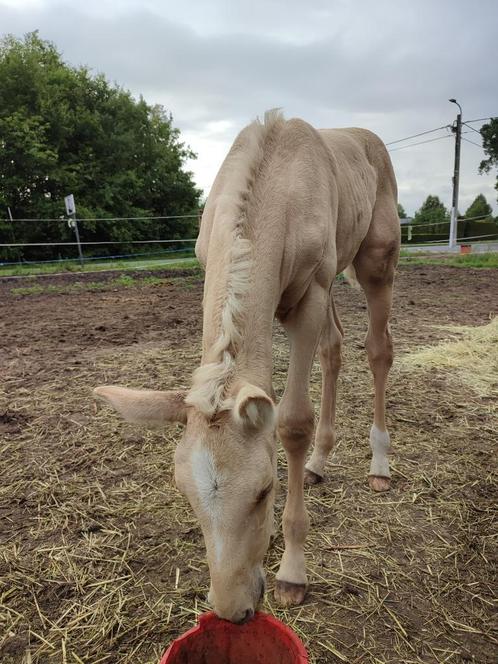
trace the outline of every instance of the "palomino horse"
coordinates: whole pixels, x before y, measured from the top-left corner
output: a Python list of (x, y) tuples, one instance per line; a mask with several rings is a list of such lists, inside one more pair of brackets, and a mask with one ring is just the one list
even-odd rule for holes
[[(204, 536), (211, 579), (210, 600), (218, 616), (240, 623), (251, 618), (264, 592), (263, 559), (270, 543), (276, 482), (276, 428), (288, 458), (288, 490), (283, 518), (285, 549), (276, 580), (275, 599), (287, 606), (303, 602), (307, 586), (304, 547), (309, 521), (304, 502), (305, 461), (314, 430), (314, 413), (309, 394), (310, 371), (318, 347), (323, 377), (321, 408), (314, 449), (306, 468), (306, 480), (313, 483), (323, 478), (326, 459), (334, 445), (336, 381), (341, 361), (342, 330), (331, 298), (335, 276), (347, 268), (365, 291), (370, 321), (365, 343), (375, 386), (374, 420), (370, 434), (372, 457), (368, 482), (375, 492), (389, 489), (388, 436), (385, 421), (385, 388), (393, 353), (389, 325), (394, 272), (400, 245), (396, 182), (388, 153), (378, 136), (358, 128), (317, 130), (298, 118), (286, 121), (278, 111), (269, 111), (263, 123), (255, 121), (239, 134), (219, 171), (205, 208), (195, 253), (205, 268), (202, 359), (189, 393), (140, 391), (108, 386), (95, 389), (96, 396), (107, 401), (129, 421), (154, 425), (175, 421), (186, 425), (175, 454), (175, 478), (178, 488), (187, 496), (200, 522)], [(290, 339), (290, 358), (287, 385), (277, 411), (272, 391), (272, 323), (277, 315)]]

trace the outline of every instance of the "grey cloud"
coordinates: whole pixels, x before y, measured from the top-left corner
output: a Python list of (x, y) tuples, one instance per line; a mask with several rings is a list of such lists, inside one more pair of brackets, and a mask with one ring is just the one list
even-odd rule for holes
[(146, 10), (134, 10), (116, 17), (93, 17), (80, 10), (63, 7), (33, 13), (29, 22), (61, 46), (71, 61), (88, 64), (133, 88), (188, 97), (194, 92), (215, 119), (224, 108), (228, 116), (234, 111), (247, 117), (247, 99), (263, 103), (271, 96), (290, 105), (303, 106), (303, 101), (336, 111), (354, 113), (361, 109), (392, 114), (408, 107), (428, 111), (449, 94), (478, 95), (485, 102), (496, 102), (496, 93), (483, 66), (484, 58), (491, 58), (490, 47), (498, 54), (496, 40), (487, 40), (482, 32), (461, 58), (450, 35), (429, 22), (422, 36), (410, 34), (410, 26), (399, 26), (398, 38), (394, 39), (393, 29), (388, 27), (388, 37), (380, 35), (381, 27), (373, 15), (370, 34), (362, 31), (363, 39), (356, 44), (350, 30), (302, 45), (245, 32), (203, 36), (192, 29)]
[[(299, 115), (319, 126), (361, 125), (375, 130), (387, 141), (452, 121), (455, 114), (447, 99), (455, 95), (464, 106), (466, 118), (498, 113), (498, 92), (487, 64), (497, 60), (498, 48), (492, 17), (498, 15), (495, 3), (485, 0), (475, 10), (461, 0), (454, 2), (413, 2), (313, 0), (306, 8), (296, 0), (255, 0), (251, 3), (190, 1), (178, 7), (170, 3), (148, 1), (141, 5), (131, 0), (117, 12), (118, 4), (107, 2), (98, 13), (93, 5), (49, 3), (29, 12), (0, 7), (1, 30), (20, 34), (39, 27), (41, 36), (52, 39), (71, 63), (89, 65), (138, 94), (142, 93), (150, 103), (160, 102), (170, 109), (182, 130), (195, 139), (212, 123), (223, 120), (231, 124), (217, 140), (228, 143), (235, 130), (269, 107), (282, 106), (288, 115)], [(450, 140), (445, 148), (442, 141), (425, 148), (426, 161), (411, 150), (392, 154), (400, 179), (420, 199), (437, 180), (436, 173), (446, 173), (451, 156)], [(469, 165), (468, 182), (486, 183)], [(447, 185), (438, 182), (438, 191), (447, 197)], [(415, 167), (421, 168), (420, 177), (409, 177)]]

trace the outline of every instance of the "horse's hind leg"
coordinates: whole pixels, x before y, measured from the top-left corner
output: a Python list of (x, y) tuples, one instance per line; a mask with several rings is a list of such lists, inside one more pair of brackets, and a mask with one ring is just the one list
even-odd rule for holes
[[(374, 230), (365, 240), (354, 262), (357, 278), (365, 293), (368, 305), (369, 325), (365, 344), (374, 381), (374, 420), (370, 434), (370, 444), (372, 455), (369, 477), (370, 488), (375, 491), (387, 491), (390, 487), (390, 473), (388, 455), (390, 440), (386, 427), (385, 410), (385, 396), (388, 374), (393, 361), (393, 347), (389, 324), (392, 300), (394, 272), (398, 257), (399, 241), (395, 231), (391, 236), (391, 240), (376, 238)], [(396, 217), (396, 224), (400, 227)]]
[(341, 351), (343, 331), (332, 299), (327, 314), (327, 318), (320, 341), (319, 349), (322, 378), (322, 389), (320, 415), (312, 454), (306, 466), (305, 475), (305, 482), (309, 484), (315, 484), (323, 480), (324, 474), (324, 468), (328, 457), (335, 443), (336, 384), (341, 365)]

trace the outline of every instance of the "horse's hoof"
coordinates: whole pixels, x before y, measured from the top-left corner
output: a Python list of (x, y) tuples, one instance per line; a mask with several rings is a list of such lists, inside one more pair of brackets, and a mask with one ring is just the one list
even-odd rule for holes
[(305, 598), (307, 591), (307, 584), (299, 584), (278, 580), (276, 580), (274, 594), (276, 602), (281, 606), (285, 608), (302, 604)]
[(368, 477), (369, 484), (372, 491), (377, 492), (382, 492), (389, 491), (391, 483), (390, 478), (382, 477), (373, 475)]
[(313, 471), (307, 468), (305, 468), (304, 473), (304, 484), (307, 485), (314, 485), (318, 484), (322, 482), (324, 478)]

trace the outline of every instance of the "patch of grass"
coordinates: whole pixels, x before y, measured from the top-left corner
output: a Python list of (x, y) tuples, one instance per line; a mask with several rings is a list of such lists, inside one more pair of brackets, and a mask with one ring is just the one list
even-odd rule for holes
[[(151, 276), (140, 278), (125, 274), (123, 274), (115, 279), (107, 281), (77, 281), (69, 284), (55, 285), (36, 285), (24, 287), (16, 287), (11, 289), (11, 294), (25, 296), (44, 294), (65, 294), (73, 292), (96, 291), (120, 288), (127, 288), (135, 286), (153, 286), (165, 283), (168, 279)], [(189, 283), (186, 287), (192, 287)]]
[(135, 285), (136, 283), (135, 278), (130, 275), (122, 274), (117, 278), (112, 281), (112, 284), (118, 286), (125, 287), (129, 287)]
[(147, 276), (141, 280), (144, 285), (151, 285), (153, 286), (162, 284), (165, 280), (162, 278), (157, 277), (153, 276)]
[(460, 267), (477, 268), (498, 268), (498, 252), (493, 252), (470, 254), (441, 254), (435, 255), (431, 253), (415, 253), (402, 251), (400, 255), (400, 262), (403, 264), (412, 264), (416, 265), (435, 264)]
[(498, 268), (498, 252), (490, 253), (473, 254), (459, 255), (454, 257), (453, 262), (454, 265), (465, 267), (486, 268)]
[(197, 259), (193, 257), (191, 252), (184, 253), (175, 255), (174, 259), (170, 258), (159, 258), (149, 259), (145, 256), (141, 259), (111, 260), (85, 264), (81, 266), (78, 262), (66, 262), (46, 264), (42, 263), (34, 264), (22, 264), (4, 266), (0, 265), (0, 277), (17, 276), (31, 276), (69, 272), (74, 273), (89, 273), (110, 270), (128, 270), (145, 269), (149, 270), (170, 269), (182, 269), (199, 266)]
[(414, 257), (414, 255), (419, 256), (417, 257), (430, 255), (433, 253), (431, 252), (417, 251), (416, 254), (412, 251), (409, 251), (406, 249), (401, 248), (399, 256), (402, 258), (410, 257)]
[(11, 293), (14, 295), (35, 295), (45, 292), (45, 287), (38, 285), (32, 285), (34, 286), (23, 287), (19, 287), (11, 289)]
[(194, 268), (179, 264), (172, 266), (168, 264), (167, 268), (168, 272), (171, 268), (176, 269), (190, 270), (188, 276), (182, 275), (177, 276), (173, 274), (166, 277), (160, 277), (152, 275), (142, 276), (138, 273), (133, 275), (123, 273), (111, 280), (93, 281), (73, 281), (72, 283), (60, 284), (37, 284), (29, 286), (22, 286), (11, 288), (10, 293), (17, 296), (26, 296), (44, 294), (65, 294), (73, 292), (94, 291), (106, 290), (120, 288), (157, 286), (166, 283), (171, 279), (181, 279), (181, 286), (188, 290), (193, 289), (202, 277), (202, 271), (197, 263), (192, 267)]

